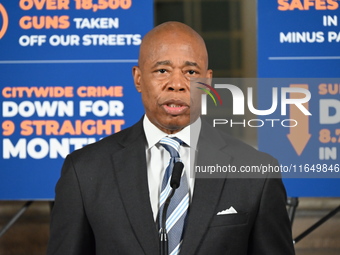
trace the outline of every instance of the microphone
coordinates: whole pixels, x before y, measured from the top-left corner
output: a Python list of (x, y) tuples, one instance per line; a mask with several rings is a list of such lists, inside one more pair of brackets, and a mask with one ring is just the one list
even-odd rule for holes
[(171, 178), (170, 183), (171, 188), (176, 189), (180, 186), (180, 182), (182, 174), (182, 173), (184, 166), (182, 162), (176, 162), (174, 165), (172, 174)]
[(181, 175), (182, 177), (182, 172), (184, 167), (183, 163), (178, 161), (174, 165), (171, 178), (170, 181), (170, 185), (172, 189), (164, 204), (162, 215), (161, 229), (160, 232), (160, 254), (163, 255), (167, 255), (169, 254), (168, 249), (168, 237), (166, 227), (166, 216), (169, 204), (176, 190), (180, 185)]

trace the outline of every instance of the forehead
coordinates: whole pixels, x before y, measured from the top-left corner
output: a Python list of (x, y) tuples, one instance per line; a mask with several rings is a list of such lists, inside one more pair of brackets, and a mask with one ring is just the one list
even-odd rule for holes
[(207, 54), (205, 46), (202, 40), (194, 36), (182, 33), (183, 34), (175, 33), (163, 33), (159, 35), (154, 37), (147, 42), (143, 46), (141, 54), (144, 59), (144, 64), (152, 64), (159, 61), (170, 61), (171, 63), (178, 62), (196, 62), (200, 64), (200, 65), (204, 65), (207, 60)]

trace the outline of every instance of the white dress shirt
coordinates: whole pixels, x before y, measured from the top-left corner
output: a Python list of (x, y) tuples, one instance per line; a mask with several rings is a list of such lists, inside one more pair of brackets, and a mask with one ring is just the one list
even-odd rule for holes
[(192, 150), (191, 155), (194, 155), (197, 147), (198, 137), (201, 126), (201, 121), (199, 117), (196, 121), (179, 132), (171, 135), (159, 130), (154, 124), (153, 125), (145, 114), (143, 122), (143, 125), (147, 141), (146, 148), (145, 146), (146, 153), (149, 193), (154, 219), (156, 221), (157, 216), (159, 209), (159, 199), (163, 177), (170, 160), (170, 154), (163, 146), (159, 144), (159, 141), (166, 136), (171, 137), (177, 137), (182, 140), (185, 144), (180, 147), (179, 153), (184, 166), (184, 170), (188, 179), (189, 195), (191, 200), (194, 188), (194, 183), (195, 181), (193, 168), (195, 159), (194, 156), (190, 156), (190, 150)]

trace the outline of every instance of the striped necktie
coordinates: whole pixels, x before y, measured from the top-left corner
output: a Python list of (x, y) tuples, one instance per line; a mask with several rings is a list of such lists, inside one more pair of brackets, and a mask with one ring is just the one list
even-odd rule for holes
[[(170, 202), (167, 213), (166, 220), (166, 227), (168, 234), (168, 249), (170, 255), (175, 255), (179, 254), (182, 242), (184, 226), (188, 208), (189, 206), (189, 192), (187, 180), (185, 173), (185, 171), (183, 171), (179, 188), (176, 191)], [(183, 142), (177, 138), (172, 138), (166, 137), (161, 139), (159, 143), (170, 153), (170, 161), (163, 178), (160, 200), (159, 222), (162, 223), (162, 214), (164, 203), (171, 192), (170, 181), (174, 164), (178, 161), (181, 161), (179, 151), (180, 146)]]

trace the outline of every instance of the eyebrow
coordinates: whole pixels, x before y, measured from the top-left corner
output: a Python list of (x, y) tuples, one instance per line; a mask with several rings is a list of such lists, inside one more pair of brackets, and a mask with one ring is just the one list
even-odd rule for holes
[(199, 66), (196, 62), (186, 61), (185, 64), (185, 66), (192, 66), (199, 67)]
[(156, 62), (153, 66), (153, 68), (161, 65), (171, 65), (172, 64), (171, 61), (167, 60), (163, 60), (165, 61), (160, 61)]
[[(160, 61), (156, 62), (154, 66), (152, 67), (154, 68), (161, 65), (172, 65), (172, 62), (169, 60), (163, 60), (165, 61)], [(189, 61), (185, 61), (185, 64), (183, 65), (188, 66), (194, 66), (200, 68), (198, 64), (195, 62)]]

